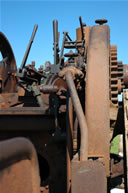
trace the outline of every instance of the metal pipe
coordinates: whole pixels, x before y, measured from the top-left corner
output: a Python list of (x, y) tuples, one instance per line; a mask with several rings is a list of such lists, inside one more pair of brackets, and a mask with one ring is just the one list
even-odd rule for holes
[(71, 169), (71, 161), (73, 157), (73, 149), (72, 145), (73, 131), (73, 106), (72, 101), (70, 96), (69, 98), (69, 93), (67, 94), (67, 98), (68, 100), (66, 101), (67, 105), (66, 103), (67, 108), (66, 119), (66, 145), (67, 161), (67, 193), (71, 193), (71, 181), (72, 177), (71, 172), (72, 174)]
[(73, 147), (74, 151), (77, 151), (77, 139), (78, 131), (77, 133), (78, 127), (78, 120), (76, 116), (74, 124), (73, 137)]
[(49, 94), (58, 92), (59, 89), (58, 86), (54, 85), (42, 85), (44, 86), (40, 87), (40, 91), (44, 93), (45, 94)]
[(81, 141), (80, 144), (80, 160), (83, 161), (87, 160), (88, 156), (88, 129), (87, 124), (83, 110), (77, 93), (74, 82), (73, 83), (72, 73), (69, 71), (67, 71), (65, 75), (66, 80), (69, 91), (72, 101), (76, 114), (79, 124), (80, 128)]
[(54, 64), (56, 65), (58, 62), (58, 21), (57, 20), (53, 20), (53, 34), (54, 44), (53, 42), (54, 46)]

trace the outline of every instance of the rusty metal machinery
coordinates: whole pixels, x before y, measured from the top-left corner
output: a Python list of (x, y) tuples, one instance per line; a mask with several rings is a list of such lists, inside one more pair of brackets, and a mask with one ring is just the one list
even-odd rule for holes
[[(38, 70), (34, 63), (26, 65), (27, 60), (36, 32), (38, 25), (34, 26), (33, 32), (21, 64), (20, 68), (17, 69), (14, 55), (11, 47), (6, 37), (0, 31), (0, 51), (3, 58), (0, 64), (0, 151), (0, 185), (3, 193), (27, 192), (60, 193), (105, 193), (110, 192), (113, 187), (124, 188), (126, 193), (128, 188), (128, 183), (127, 138), (128, 106), (127, 102), (128, 98), (128, 66), (117, 60), (117, 45), (110, 45), (110, 31), (109, 26), (105, 24), (108, 21), (104, 19), (96, 20), (96, 25), (91, 27), (82, 22), (79, 16), (80, 26), (76, 31), (76, 41), (72, 40), (68, 32), (64, 31), (61, 49), (59, 49), (59, 43), (58, 20), (53, 20), (53, 37), (54, 63), (52, 64), (47, 60), (45, 64), (45, 70), (42, 65)], [(118, 97), (119, 93), (123, 93), (123, 100), (119, 102)], [(12, 185), (9, 181), (9, 175), (13, 182)], [(25, 174), (23, 178), (23, 171)]]

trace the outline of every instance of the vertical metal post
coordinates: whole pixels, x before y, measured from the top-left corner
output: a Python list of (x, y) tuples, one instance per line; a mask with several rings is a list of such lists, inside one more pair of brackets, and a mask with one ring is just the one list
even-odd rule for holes
[(61, 50), (59, 62), (59, 67), (61, 65), (62, 57), (63, 57), (64, 47), (65, 42), (67, 33), (66, 31), (62, 32), (64, 33), (62, 45)]
[(53, 42), (54, 48), (54, 64), (57, 64), (58, 62), (58, 21), (57, 20), (53, 20), (53, 34), (54, 44)]

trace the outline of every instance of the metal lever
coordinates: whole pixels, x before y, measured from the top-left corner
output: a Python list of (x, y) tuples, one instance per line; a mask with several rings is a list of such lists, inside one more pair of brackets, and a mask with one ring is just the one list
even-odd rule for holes
[(19, 70), (19, 72), (23, 72), (22, 71), (25, 66), (28, 56), (29, 53), (34, 39), (38, 26), (39, 25), (35, 24), (32, 35), (31, 36), (29, 43), (24, 56), (23, 60), (21, 64), (21, 66)]
[(79, 16), (80, 26), (81, 28), (82, 40), (84, 40), (84, 34), (83, 29), (83, 25), (81, 16)]

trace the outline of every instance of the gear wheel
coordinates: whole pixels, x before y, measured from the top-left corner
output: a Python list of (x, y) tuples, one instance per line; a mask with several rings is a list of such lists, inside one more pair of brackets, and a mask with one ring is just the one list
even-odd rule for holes
[(116, 45), (112, 45), (111, 47), (110, 45), (110, 97), (113, 104), (117, 107), (118, 107), (118, 94), (120, 94), (124, 86), (123, 81), (123, 65), (121, 61), (120, 63), (117, 59), (117, 47)]

